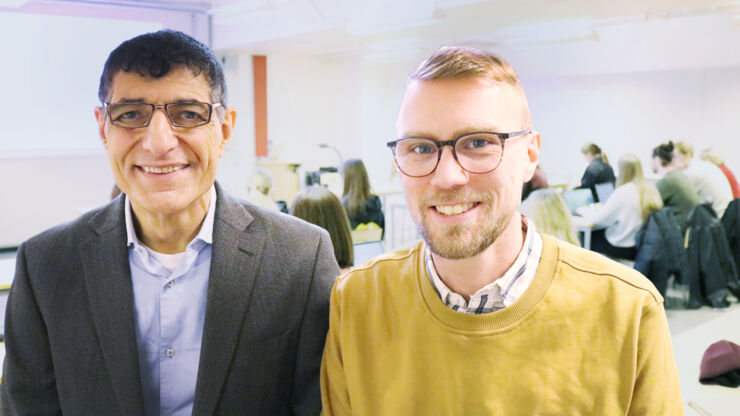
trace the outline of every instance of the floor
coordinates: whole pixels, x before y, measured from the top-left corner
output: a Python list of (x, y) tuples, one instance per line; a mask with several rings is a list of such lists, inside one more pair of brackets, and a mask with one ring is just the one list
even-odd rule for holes
[(698, 383), (700, 363), (705, 350), (712, 344), (723, 339), (740, 345), (740, 303), (734, 302), (729, 308), (718, 310), (706, 307), (696, 310), (668, 310), (667, 314), (680, 380), (683, 399), (686, 406), (686, 415), (715, 416), (737, 416), (740, 412), (740, 388), (729, 388), (715, 385), (709, 386)]

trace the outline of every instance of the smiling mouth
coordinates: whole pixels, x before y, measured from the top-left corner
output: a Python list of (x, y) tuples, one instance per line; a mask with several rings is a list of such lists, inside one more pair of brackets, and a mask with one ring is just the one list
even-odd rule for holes
[(139, 166), (143, 171), (147, 173), (158, 174), (166, 174), (178, 171), (186, 167), (188, 165), (172, 165), (170, 166), (155, 167), (147, 166)]
[(443, 215), (448, 216), (458, 215), (463, 213), (473, 208), (479, 204), (479, 202), (474, 202), (472, 203), (459, 204), (445, 205), (434, 205), (433, 208), (439, 213)]

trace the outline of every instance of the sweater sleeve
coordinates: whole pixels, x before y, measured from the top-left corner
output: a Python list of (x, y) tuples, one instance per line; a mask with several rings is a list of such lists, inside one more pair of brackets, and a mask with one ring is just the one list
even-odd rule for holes
[(632, 399), (627, 415), (684, 415), (684, 407), (680, 389), (679, 378), (666, 317), (662, 302), (649, 298), (643, 308), (639, 329), (638, 340), (636, 375)]
[(321, 367), (320, 379), (322, 402), (322, 415), (348, 415), (352, 413), (344, 370), (340, 342), (341, 310), (338, 289), (339, 284), (341, 280), (337, 280), (332, 291), (330, 305), (329, 329), (325, 345)]

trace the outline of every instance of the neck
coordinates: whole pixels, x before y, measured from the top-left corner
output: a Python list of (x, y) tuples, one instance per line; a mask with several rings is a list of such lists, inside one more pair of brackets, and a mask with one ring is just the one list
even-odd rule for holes
[(500, 236), (488, 247), (482, 252), (469, 258), (454, 260), (443, 258), (432, 252), (432, 256), (438, 275), (451, 290), (463, 296), (468, 300), (475, 293), (482, 288), (490, 284), (502, 276), (513, 264), (520, 252), (524, 242), (524, 235), (521, 224), (521, 215), (516, 213)]
[(199, 231), (208, 211), (211, 193), (210, 189), (184, 210), (176, 213), (169, 213), (165, 214), (149, 211), (131, 200), (131, 204), (134, 226), (138, 237), (143, 244), (155, 251), (166, 254), (173, 254), (183, 252)]

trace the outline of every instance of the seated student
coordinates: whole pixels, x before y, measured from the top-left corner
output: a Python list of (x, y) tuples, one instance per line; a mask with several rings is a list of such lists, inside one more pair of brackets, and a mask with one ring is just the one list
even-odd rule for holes
[(663, 208), (662, 200), (656, 187), (644, 179), (642, 168), (639, 159), (634, 154), (626, 154), (619, 160), (619, 177), (617, 181), (617, 187), (606, 202), (595, 210), (587, 213), (588, 220), (593, 223), (595, 227), (604, 227), (605, 229), (592, 231), (591, 250), (613, 257), (634, 260), (636, 255), (635, 242), (635, 237), (637, 233), (645, 224), (649, 215), (653, 210)]
[(718, 218), (721, 218), (729, 202), (733, 199), (731, 187), (726, 177), (718, 167), (710, 163), (700, 159), (693, 159), (693, 147), (689, 142), (676, 142), (674, 158), (674, 163), (679, 170), (682, 170), (691, 181), (700, 198), (701, 203), (710, 203)]
[(601, 148), (592, 142), (586, 142), (581, 150), (582, 153), (589, 164), (582, 177), (580, 186), (577, 188), (587, 188), (591, 189), (595, 202), (604, 202), (599, 200), (595, 188), (595, 184), (608, 183), (615, 184), (615, 176), (612, 168), (609, 164), (606, 154), (602, 152)]
[(359, 159), (350, 159), (344, 163), (341, 170), (344, 183), (342, 203), (350, 222), (351, 229), (356, 229), (359, 224), (364, 224), (372, 222), (376, 223), (380, 228), (384, 228), (384, 215), (379, 197), (372, 193), (369, 180), (366, 169), (363, 162)]
[(655, 184), (661, 196), (664, 206), (671, 208), (675, 218), (683, 233), (686, 229), (687, 217), (692, 208), (698, 204), (700, 199), (690, 180), (684, 173), (677, 169), (674, 163), (674, 145), (671, 140), (666, 144), (662, 144), (653, 149), (653, 155), (652, 168), (654, 173), (658, 174), (662, 178)]
[(265, 170), (261, 168), (255, 168), (250, 175), (248, 179), (248, 191), (247, 200), (252, 203), (261, 207), (274, 211), (279, 211), (279, 208), (276, 202), (271, 199), (268, 195), (273, 182), (272, 176)]
[(338, 198), (329, 190), (320, 186), (311, 186), (302, 190), (295, 198), (290, 210), (291, 214), (310, 223), (320, 226), (328, 231), (333, 245), (335, 257), (343, 273), (353, 266), (354, 256), (352, 240), (347, 216)]
[(522, 214), (533, 221), (537, 226), (539, 232), (550, 235), (557, 238), (575, 245), (581, 245), (577, 237), (570, 210), (562, 196), (556, 190), (549, 188), (544, 189), (538, 189), (531, 192), (527, 199), (522, 202), (521, 207)]
[(724, 159), (716, 149), (712, 148), (708, 148), (703, 150), (700, 156), (702, 160), (706, 161), (715, 165), (724, 173), (731, 187), (732, 193), (735, 199), (740, 197), (740, 186), (734, 174), (727, 166), (724, 162)]

